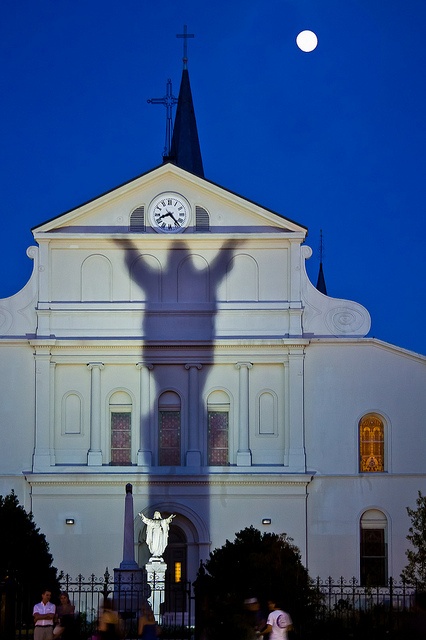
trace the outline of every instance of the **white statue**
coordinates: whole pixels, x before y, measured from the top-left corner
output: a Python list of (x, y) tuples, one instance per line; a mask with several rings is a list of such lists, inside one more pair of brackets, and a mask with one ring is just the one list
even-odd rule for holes
[(147, 526), (146, 537), (146, 542), (150, 552), (154, 558), (161, 558), (168, 543), (168, 535), (170, 522), (176, 516), (172, 514), (167, 518), (162, 518), (160, 512), (155, 511), (153, 519), (148, 518), (141, 512), (138, 514)]

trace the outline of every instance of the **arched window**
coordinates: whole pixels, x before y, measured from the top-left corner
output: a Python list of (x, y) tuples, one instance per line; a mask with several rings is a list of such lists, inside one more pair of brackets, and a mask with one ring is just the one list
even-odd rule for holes
[(223, 391), (215, 391), (209, 395), (207, 407), (208, 419), (208, 465), (213, 466), (223, 466), (229, 464), (229, 410), (230, 404), (228, 395)]
[(167, 391), (162, 394), (159, 399), (159, 466), (181, 466), (181, 406), (179, 394), (171, 391)]
[(120, 465), (124, 466), (132, 464), (131, 437), (131, 427), (132, 403), (131, 398), (126, 392), (118, 391), (111, 396), (109, 404), (111, 425), (111, 446), (110, 465)]
[(362, 418), (359, 424), (359, 438), (360, 460), (360, 472), (383, 472), (385, 469), (384, 454), (384, 424), (382, 419), (375, 415), (370, 414)]
[(388, 574), (387, 531), (387, 519), (383, 512), (375, 509), (371, 509), (363, 513), (360, 522), (360, 581), (362, 586), (382, 586), (387, 584)]

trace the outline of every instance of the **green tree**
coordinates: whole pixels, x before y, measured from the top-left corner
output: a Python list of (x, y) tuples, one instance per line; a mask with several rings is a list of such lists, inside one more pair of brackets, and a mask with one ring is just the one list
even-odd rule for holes
[(250, 631), (244, 623), (243, 603), (246, 598), (256, 597), (260, 601), (263, 611), (267, 614), (266, 603), (269, 598), (276, 600), (277, 604), (290, 613), (297, 628), (303, 622), (307, 623), (314, 611), (317, 600), (317, 593), (313, 586), (306, 569), (302, 564), (300, 551), (286, 534), (262, 533), (252, 526), (237, 533), (234, 542), (227, 540), (224, 546), (213, 551), (207, 561), (201, 565), (195, 587), (198, 601), (201, 611), (201, 624), (210, 639), (219, 638), (245, 639), (250, 637)]
[(35, 525), (32, 513), (27, 513), (19, 503), (14, 491), (4, 497), (0, 495), (0, 529), (2, 537), (2, 543), (0, 547), (0, 581), (20, 589), (21, 597), (28, 603), (28, 607), (40, 599), (42, 590), (47, 587), (55, 593), (59, 590), (56, 568), (52, 566), (53, 557), (49, 552), (49, 546), (45, 537)]
[(417, 588), (423, 591), (426, 590), (426, 497), (418, 490), (418, 497), (416, 501), (417, 509), (412, 509), (407, 506), (407, 512), (411, 520), (411, 524), (407, 538), (413, 547), (406, 552), (408, 563), (401, 573), (401, 578), (412, 584), (417, 585)]

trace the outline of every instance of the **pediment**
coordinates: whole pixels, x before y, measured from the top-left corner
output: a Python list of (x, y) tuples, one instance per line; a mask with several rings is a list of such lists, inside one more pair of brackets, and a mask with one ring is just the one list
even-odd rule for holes
[(185, 232), (192, 233), (197, 232), (196, 222), (196, 213), (203, 209), (207, 214), (210, 232), (222, 234), (231, 233), (255, 234), (264, 233), (294, 234), (303, 239), (307, 232), (306, 227), (295, 222), (219, 186), (171, 164), (166, 163), (96, 198), (33, 228), (33, 234), (36, 239), (47, 235), (76, 234), (86, 234), (104, 235), (127, 233), (132, 230), (132, 213), (139, 210), (144, 218), (146, 233), (155, 233), (150, 224), (149, 217), (149, 206), (160, 193), (171, 192), (182, 195), (190, 205), (191, 222)]

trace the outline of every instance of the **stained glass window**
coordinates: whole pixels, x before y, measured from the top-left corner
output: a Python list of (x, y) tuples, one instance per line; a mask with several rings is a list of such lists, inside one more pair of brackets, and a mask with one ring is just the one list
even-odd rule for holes
[(384, 472), (384, 425), (382, 420), (376, 416), (370, 415), (364, 417), (361, 421), (359, 426), (360, 448), (360, 472)]
[(131, 412), (111, 412), (111, 465), (131, 465)]
[(208, 411), (208, 465), (218, 466), (227, 465), (229, 460), (228, 447), (228, 412), (222, 411)]
[(181, 462), (181, 416), (180, 411), (166, 410), (159, 410), (159, 466), (180, 466)]

